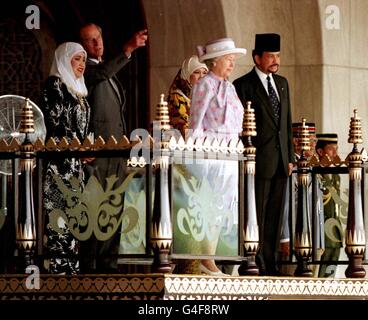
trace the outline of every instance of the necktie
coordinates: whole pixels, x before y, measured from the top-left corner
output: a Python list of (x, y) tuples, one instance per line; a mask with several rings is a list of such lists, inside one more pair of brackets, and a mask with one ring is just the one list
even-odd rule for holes
[(277, 123), (278, 123), (279, 119), (280, 104), (276, 93), (272, 85), (270, 80), (271, 80), (269, 76), (267, 76), (268, 87), (268, 91), (269, 97), (273, 110), (274, 115)]

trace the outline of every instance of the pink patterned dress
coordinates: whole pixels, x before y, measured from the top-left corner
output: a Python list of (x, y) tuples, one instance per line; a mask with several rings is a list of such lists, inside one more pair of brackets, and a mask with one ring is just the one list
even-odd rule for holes
[[(226, 80), (220, 80), (214, 73), (210, 72), (193, 87), (192, 100), (192, 104), (190, 111), (189, 127), (193, 130), (192, 135), (193, 138), (205, 137), (210, 138), (216, 138), (220, 142), (225, 139), (228, 143), (233, 138), (238, 138), (242, 128), (244, 110), (242, 104), (237, 95), (235, 88), (232, 83)], [(206, 160), (204, 165), (196, 164), (193, 168), (193, 173), (199, 181), (207, 179), (213, 189), (212, 193), (217, 194), (220, 201), (216, 205), (218, 209), (212, 211), (218, 213), (210, 219), (221, 228), (225, 228), (229, 231), (232, 225), (237, 223), (238, 217), (238, 162), (227, 160)]]
[(192, 96), (192, 104), (190, 116), (190, 128), (194, 130), (193, 137), (215, 137), (220, 140), (225, 139), (228, 141), (232, 138), (237, 138), (242, 130), (243, 114), (244, 112), (242, 104), (237, 95), (235, 88), (231, 82), (219, 79), (214, 73), (210, 72), (204, 77), (194, 86)]

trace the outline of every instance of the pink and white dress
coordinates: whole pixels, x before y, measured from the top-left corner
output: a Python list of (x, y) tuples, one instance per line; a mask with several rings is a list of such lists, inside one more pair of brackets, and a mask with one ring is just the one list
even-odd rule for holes
[(190, 111), (190, 123), (189, 127), (194, 130), (193, 135), (194, 138), (201, 137), (215, 137), (219, 140), (225, 139), (228, 141), (232, 138), (237, 138), (242, 130), (243, 116), (244, 111), (242, 104), (237, 95), (235, 88), (232, 83), (226, 80), (220, 80), (214, 73), (210, 72), (204, 77), (194, 86), (192, 96), (192, 105)]
[[(193, 138), (217, 138), (219, 142), (224, 139), (228, 142), (234, 138), (238, 138), (242, 129), (244, 109), (240, 100), (232, 83), (226, 80), (222, 80), (210, 71), (206, 76), (201, 79), (193, 88), (189, 122), (189, 128), (193, 130), (192, 135)], [(219, 195), (221, 199), (217, 212), (222, 212), (224, 214), (211, 218), (218, 224), (230, 231), (232, 224), (237, 223), (238, 215), (238, 162), (227, 160), (206, 160), (204, 165), (199, 165), (193, 166), (193, 172), (198, 180), (207, 179), (213, 188), (213, 192)]]

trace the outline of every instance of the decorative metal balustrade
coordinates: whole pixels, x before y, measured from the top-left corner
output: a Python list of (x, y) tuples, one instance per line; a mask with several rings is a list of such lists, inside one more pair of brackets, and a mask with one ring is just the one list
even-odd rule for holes
[[(236, 139), (229, 142), (205, 139), (188, 140), (184, 141), (182, 137), (174, 137), (169, 131), (167, 107), (163, 97), (157, 107), (157, 114), (152, 136), (144, 130), (134, 130), (142, 136), (131, 135), (131, 140), (124, 136), (119, 142), (113, 136), (106, 142), (99, 137), (93, 142), (88, 138), (84, 141), (51, 138), (44, 143), (40, 139), (31, 144), (27, 139), (22, 143), (15, 139), (8, 143), (4, 140), (0, 141), (0, 156), (4, 164), (11, 168), (12, 173), (2, 177), (2, 181), (6, 186), (6, 195), (2, 197), (1, 227), (14, 223), (16, 227), (15, 239), (8, 238), (9, 243), (16, 239), (15, 258), (9, 257), (12, 267), (4, 269), (23, 273), (27, 266), (35, 264), (42, 270), (45, 248), (43, 241), (45, 226), (45, 217), (43, 195), (43, 175), (47, 162), (63, 159), (107, 158), (116, 157), (126, 164), (124, 181), (120, 183), (117, 176), (107, 177), (104, 187), (96, 176), (92, 175), (84, 182), (85, 186), (81, 187), (80, 181), (72, 176), (68, 184), (57, 175), (52, 176), (60, 195), (66, 202), (65, 212), (51, 207), (49, 226), (61, 234), (60, 219), (68, 226), (73, 236), (80, 241), (86, 241), (92, 236), (101, 241), (106, 241), (119, 232), (121, 236), (120, 247), (120, 262), (145, 261), (146, 264), (153, 260), (151, 271), (158, 272), (172, 272), (171, 257), (179, 259), (187, 255), (204, 256), (210, 254), (183, 250), (183, 243), (192, 236), (199, 242), (212, 236), (208, 225), (213, 223), (209, 215), (201, 214), (216, 208), (219, 217), (225, 213), (220, 211), (223, 203), (219, 203), (222, 195), (213, 193), (213, 181), (200, 180), (196, 175), (206, 163), (214, 161), (220, 163), (231, 161), (235, 168), (242, 167), (244, 147), (240, 139)], [(242, 218), (243, 207), (235, 203), (236, 216), (229, 216), (218, 222), (218, 228), (235, 227), (235, 233), (230, 234), (233, 247), (229, 256), (223, 248), (225, 258), (241, 260), (243, 256), (243, 246), (238, 241), (244, 237), (237, 219)], [(178, 236), (175, 247), (173, 245), (173, 229), (177, 229)], [(211, 194), (212, 198), (202, 200), (197, 192), (201, 192), (204, 197)], [(227, 228), (226, 233), (233, 232), (233, 228)], [(32, 127), (32, 121), (28, 119), (27, 125)], [(28, 113), (30, 108), (26, 103), (25, 109)], [(203, 163), (196, 168), (196, 161)], [(172, 225), (173, 219), (180, 222)], [(188, 229), (192, 234), (187, 237)], [(243, 198), (240, 192), (237, 198)], [(194, 199), (198, 204), (190, 203)], [(199, 212), (197, 205), (202, 206)], [(194, 209), (196, 216), (191, 215)], [(212, 204), (217, 201), (217, 207)]]
[[(309, 150), (309, 137), (308, 128), (305, 124), (306, 120), (302, 118), (303, 126), (299, 127), (299, 145), (302, 151), (297, 170), (290, 179), (290, 198), (289, 209), (291, 213), (289, 221), (289, 226), (294, 245), (287, 263), (295, 261), (294, 254), (298, 263), (295, 272), (296, 276), (318, 277), (318, 269), (322, 264), (333, 266), (348, 264), (348, 268), (344, 271), (347, 278), (365, 278), (365, 270), (362, 263), (366, 258), (365, 246), (366, 240), (364, 218), (364, 209), (365, 177), (367, 156), (365, 150), (358, 151), (357, 145), (363, 142), (362, 138), (361, 121), (355, 109), (350, 122), (349, 143), (353, 143), (353, 149), (346, 159), (342, 160), (337, 156), (332, 160), (326, 155), (322, 159), (318, 159), (314, 156), (307, 158), (303, 152)], [(342, 226), (343, 239), (337, 239), (333, 233), (333, 228), (342, 228), (333, 218), (323, 222), (323, 211), (318, 213), (317, 204), (318, 200), (317, 189), (319, 185), (328, 191), (327, 203), (331, 197), (335, 203), (338, 219)], [(318, 240), (321, 236), (320, 222), (324, 225), (322, 237), (327, 237), (337, 243), (341, 242), (340, 258), (321, 260), (321, 250), (318, 246)], [(325, 175), (338, 175), (343, 178), (349, 178), (348, 182), (342, 179), (344, 188), (338, 191), (321, 177)], [(297, 179), (298, 183), (294, 185)]]
[[(259, 238), (255, 204), (254, 184), (256, 151), (251, 138), (256, 135), (255, 117), (250, 102), (246, 106), (242, 138), (228, 141), (213, 139), (185, 139), (170, 129), (166, 102), (161, 97), (152, 134), (143, 131), (134, 131), (129, 140), (125, 135), (119, 142), (113, 136), (106, 142), (99, 136), (94, 142), (88, 138), (84, 141), (66, 139), (30, 142), (27, 138), (32, 132), (32, 111), (25, 103), (23, 128), (26, 138), (22, 143), (14, 139), (9, 143), (0, 139), (0, 161), (12, 168), (12, 174), (2, 177), (2, 191), (7, 188), (6, 194), (2, 193), (0, 212), (0, 228), (10, 223), (15, 226), (15, 237), (6, 240), (16, 243), (14, 260), (2, 262), (14, 264), (8, 269), (22, 274), (27, 266), (35, 264), (41, 267), (44, 256), (43, 234), (45, 227), (43, 200), (43, 171), (46, 161), (67, 158), (121, 158), (126, 165), (124, 181), (118, 183), (118, 177), (112, 176), (107, 179), (104, 187), (93, 174), (86, 182), (83, 190), (78, 179), (70, 178), (70, 185), (65, 185), (57, 175), (53, 178), (68, 206), (65, 212), (55, 209), (50, 213), (50, 226), (60, 233), (59, 222), (63, 219), (76, 239), (84, 242), (93, 235), (97, 240), (105, 241), (120, 232), (120, 263), (144, 263), (150, 266), (150, 272), (171, 273), (173, 261), (181, 259), (212, 258), (240, 265), (238, 275), (258, 275), (255, 257), (259, 247)], [(356, 112), (351, 120), (349, 141), (355, 145), (346, 162), (332, 164), (325, 160), (308, 159), (302, 155), (298, 163), (298, 206), (295, 221), (291, 223), (294, 243), (289, 263), (296, 264), (295, 276), (312, 276), (310, 265), (316, 263), (314, 242), (315, 220), (313, 211), (308, 204), (311, 195), (308, 191), (308, 185), (316, 173), (339, 169), (343, 173), (349, 173), (349, 206), (345, 241), (349, 263), (346, 273), (347, 277), (364, 277), (365, 231), (363, 220), (364, 169), (361, 152), (357, 151), (357, 144), (362, 143), (360, 121)], [(237, 199), (230, 208), (224, 208), (226, 189), (219, 188), (217, 175), (206, 176), (203, 171), (210, 166), (216, 168), (225, 163), (237, 171)], [(203, 250), (201, 245), (212, 238), (215, 232), (219, 234), (219, 242), (215, 251), (210, 253)], [(307, 127), (301, 126), (301, 143), (304, 152), (309, 146)]]

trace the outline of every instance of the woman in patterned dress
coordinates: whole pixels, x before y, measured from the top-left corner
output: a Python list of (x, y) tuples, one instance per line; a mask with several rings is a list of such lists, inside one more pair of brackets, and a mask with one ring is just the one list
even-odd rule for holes
[(192, 87), (208, 72), (208, 68), (204, 63), (200, 63), (197, 56), (193, 55), (188, 59), (184, 60), (181, 67), (169, 89), (168, 104), (170, 119), (170, 123), (173, 128), (179, 130), (184, 138), (185, 136), (185, 130), (189, 128), (189, 123), (190, 103)]
[[(235, 66), (235, 60), (238, 56), (246, 54), (246, 49), (235, 47), (234, 41), (230, 38), (224, 38), (209, 42), (205, 47), (197, 47), (200, 61), (204, 61), (209, 68), (209, 73), (198, 82), (193, 88), (190, 118), (190, 127), (193, 131), (193, 138), (204, 137), (228, 142), (233, 138), (238, 139), (242, 128), (244, 110), (233, 85), (228, 79)], [(212, 203), (210, 208), (202, 208), (203, 221), (207, 226), (207, 241), (203, 241), (203, 254), (214, 255), (216, 251), (221, 228), (227, 224), (230, 225), (235, 221), (238, 198), (238, 166), (231, 161), (211, 160), (206, 160), (207, 164), (200, 167), (200, 175), (202, 179), (207, 179), (213, 189), (213, 193), (218, 195), (217, 203)], [(220, 276), (224, 275), (217, 267), (214, 260), (207, 259), (201, 261), (200, 270), (204, 273), (215, 276)]]
[[(60, 45), (56, 50), (49, 77), (46, 81), (43, 92), (43, 111), (47, 133), (46, 140), (52, 137), (58, 142), (63, 136), (70, 142), (76, 137), (82, 142), (87, 137), (90, 109), (86, 99), (87, 91), (83, 76), (87, 54), (80, 44), (72, 42), (67, 42)], [(50, 225), (50, 217), (55, 209), (64, 212), (69, 204), (60, 190), (54, 177), (59, 177), (64, 185), (70, 190), (75, 189), (70, 183), (70, 178), (75, 177), (80, 181), (79, 192), (84, 188), (82, 161), (73, 157), (59, 160), (51, 160), (46, 164), (44, 179), (44, 205), (46, 216), (46, 227), (45, 234), (47, 257), (45, 261), (45, 268), (48, 272), (58, 274), (74, 274), (79, 273), (78, 242), (71, 233), (66, 221), (60, 217), (57, 221), (58, 228), (63, 229), (63, 233), (56, 232)], [(74, 205), (79, 199), (73, 199)]]

